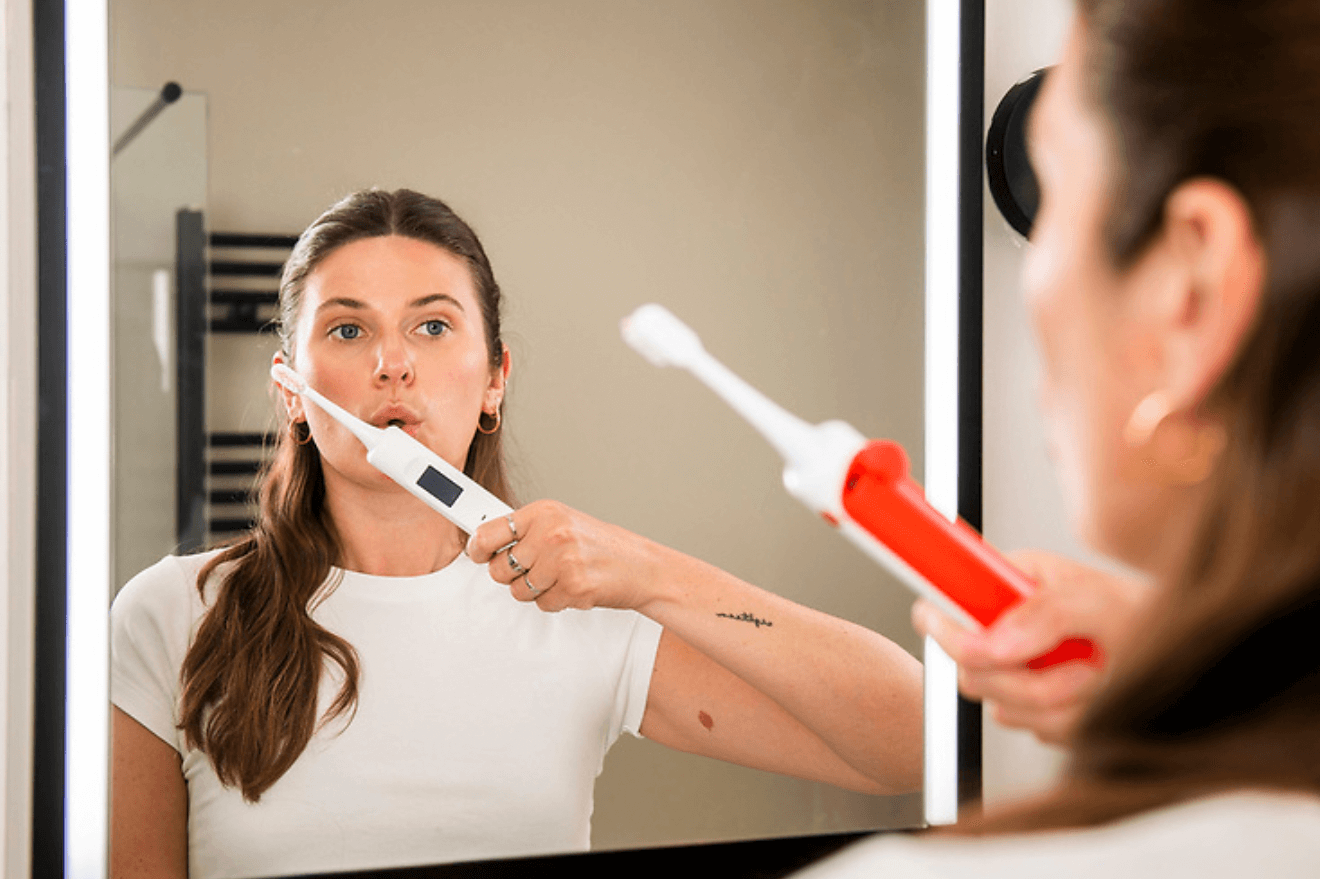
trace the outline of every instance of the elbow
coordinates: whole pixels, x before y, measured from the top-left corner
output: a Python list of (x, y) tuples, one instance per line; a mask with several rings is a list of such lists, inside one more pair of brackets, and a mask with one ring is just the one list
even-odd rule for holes
[(922, 665), (914, 660), (896, 684), (885, 710), (885, 719), (875, 727), (884, 731), (877, 755), (881, 759), (874, 764), (879, 770), (873, 776), (875, 782), (884, 788), (883, 793), (893, 795), (916, 793), (922, 790), (924, 779), (924, 697)]

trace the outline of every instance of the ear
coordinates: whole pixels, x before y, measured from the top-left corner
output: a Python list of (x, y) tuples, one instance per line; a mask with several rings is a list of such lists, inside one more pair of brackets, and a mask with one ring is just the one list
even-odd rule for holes
[(1169, 299), (1162, 303), (1166, 334), (1162, 345), (1168, 394), (1174, 408), (1195, 411), (1231, 365), (1259, 309), (1265, 281), (1265, 258), (1247, 204), (1238, 191), (1220, 180), (1198, 179), (1182, 184), (1166, 201), (1164, 237), (1170, 257), (1177, 263), (1179, 283), (1170, 288)]
[[(306, 420), (302, 402), (301, 396), (285, 389), (281, 384), (272, 378), (271, 382), (283, 402), (285, 410), (291, 422), (300, 422)], [(278, 350), (272, 357), (272, 364), (287, 364), (287, 361)]]
[(502, 345), (501, 362), (499, 368), (492, 370), (490, 382), (486, 391), (483, 409), (490, 413), (494, 413), (501, 405), (511, 370), (511, 356), (507, 345)]

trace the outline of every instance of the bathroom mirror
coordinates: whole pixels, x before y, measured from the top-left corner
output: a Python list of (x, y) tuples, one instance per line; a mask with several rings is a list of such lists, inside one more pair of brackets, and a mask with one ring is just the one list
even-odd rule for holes
[[(445, 199), (478, 230), (506, 295), (506, 332), (515, 362), (506, 421), (520, 498), (552, 497), (700, 557), (779, 594), (880, 631), (920, 657), (923, 649), (907, 621), (911, 595), (783, 492), (778, 458), (752, 430), (688, 376), (651, 367), (619, 341), (618, 320), (642, 302), (660, 301), (698, 330), (710, 351), (788, 409), (813, 422), (842, 417), (866, 434), (901, 441), (920, 481), (958, 478), (926, 471), (929, 336), (926, 223), (927, 9), (908, 0), (669, 0), (659, 3), (565, 0), (492, 4), (465, 0), (325, 4), (314, 0), (108, 0), (111, 141), (171, 79), (185, 92), (112, 161), (114, 462), (111, 590), (180, 544), (175, 506), (179, 341), (164, 329), (177, 314), (177, 266), (160, 236), (178, 208), (201, 213), (207, 233), (291, 236), (347, 191), (366, 186), (414, 188)], [(625, 737), (611, 751), (597, 786), (592, 849), (604, 850), (910, 827), (924, 823), (923, 796), (868, 797), (683, 755)], [(270, 334), (210, 334), (204, 345), (204, 413), (208, 432), (259, 433), (273, 428), (265, 377), (272, 343)]]

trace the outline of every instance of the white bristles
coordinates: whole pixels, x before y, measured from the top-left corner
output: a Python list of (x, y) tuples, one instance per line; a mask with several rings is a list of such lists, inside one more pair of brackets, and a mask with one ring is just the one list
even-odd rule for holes
[(308, 386), (306, 380), (293, 369), (282, 363), (277, 363), (272, 365), (270, 372), (272, 378), (283, 387), (292, 393), (301, 394), (305, 392)]
[(349, 430), (370, 450), (379, 442), (382, 430), (359, 419), (328, 399), (312, 388), (305, 378), (285, 364), (276, 363), (272, 365), (270, 373), (273, 379), (287, 390), (313, 402)]
[(662, 306), (652, 303), (640, 307), (621, 322), (621, 331), (625, 342), (655, 366), (674, 366), (691, 368), (705, 353), (699, 338), (691, 329)]

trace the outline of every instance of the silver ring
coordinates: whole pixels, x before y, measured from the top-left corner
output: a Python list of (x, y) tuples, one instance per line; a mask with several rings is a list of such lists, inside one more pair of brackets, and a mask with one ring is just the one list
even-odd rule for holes
[(516, 528), (514, 518), (512, 514), (508, 514), (505, 518), (511, 532), (512, 540), (516, 543), (519, 538)]
[(511, 550), (507, 553), (507, 559), (510, 566), (516, 573), (519, 577), (525, 575), (528, 570), (518, 563)]
[(539, 596), (544, 590), (537, 588), (531, 583), (530, 578), (525, 572), (523, 576), (525, 584), (530, 592), (535, 596)]
[(492, 553), (492, 557), (509, 550), (518, 544), (519, 540), (512, 540), (498, 548)]

